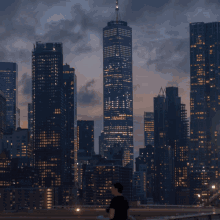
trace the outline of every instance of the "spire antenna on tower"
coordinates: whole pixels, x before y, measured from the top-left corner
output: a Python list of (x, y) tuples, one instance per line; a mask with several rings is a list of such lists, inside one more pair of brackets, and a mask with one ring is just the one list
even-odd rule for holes
[(116, 9), (115, 7), (116, 15), (116, 23), (118, 23), (118, 13), (119, 9), (118, 4), (118, 0), (116, 0)]

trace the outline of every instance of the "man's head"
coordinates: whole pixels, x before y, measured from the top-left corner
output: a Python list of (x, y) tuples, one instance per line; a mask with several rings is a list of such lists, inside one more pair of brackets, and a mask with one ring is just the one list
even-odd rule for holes
[(120, 183), (116, 182), (118, 183), (113, 184), (111, 188), (111, 191), (113, 195), (117, 195), (122, 193), (123, 189), (123, 187)]

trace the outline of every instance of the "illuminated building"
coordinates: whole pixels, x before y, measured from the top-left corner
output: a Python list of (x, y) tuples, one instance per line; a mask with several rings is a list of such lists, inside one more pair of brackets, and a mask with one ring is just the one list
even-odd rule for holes
[(77, 148), (79, 152), (78, 153), (78, 157), (80, 158), (87, 157), (92, 157), (90, 156), (94, 155), (94, 121), (92, 120), (77, 120), (77, 144), (78, 144)]
[(188, 181), (187, 183), (188, 175), (188, 166), (187, 166), (189, 154), (188, 149), (188, 123), (186, 119), (186, 114), (185, 105), (181, 103), (181, 99), (178, 95), (178, 87), (166, 87), (166, 98), (163, 90), (158, 96), (154, 98), (154, 133), (155, 137), (154, 141), (155, 147), (155, 175), (154, 179), (155, 183), (154, 194), (154, 198), (156, 203), (165, 204), (172, 204), (172, 205), (181, 203), (186, 195), (182, 195), (180, 192), (188, 189)]
[(4, 92), (6, 99), (6, 128), (10, 130), (16, 130), (16, 116), (17, 112), (16, 112), (18, 105), (18, 96), (17, 92), (18, 84), (18, 67), (16, 63), (8, 62), (0, 62), (0, 90)]
[(18, 158), (18, 167), (31, 166), (33, 166), (33, 150), (30, 144), (30, 140), (29, 133), (28, 129), (23, 129), (19, 128), (15, 131), (14, 131), (10, 134), (5, 134), (3, 137), (3, 143), (2, 148), (8, 150), (10, 153), (10, 159), (14, 158)]
[(85, 174), (84, 181), (84, 192), (83, 196), (85, 205), (109, 205), (111, 200), (113, 197), (110, 188), (114, 182), (120, 182), (123, 186), (123, 190), (122, 194), (128, 201), (132, 201), (132, 173), (133, 175), (132, 169), (128, 167), (124, 167), (118, 164), (117, 165), (117, 161), (111, 160), (106, 160), (105, 158), (101, 158), (93, 164), (89, 164), (86, 169)]
[(57, 187), (62, 186), (66, 172), (65, 171), (65, 165), (67, 158), (64, 157), (66, 148), (64, 139), (65, 131), (65, 109), (63, 83), (63, 58), (62, 43), (41, 43), (37, 42), (32, 53), (32, 100), (33, 110), (33, 136), (34, 158), (34, 165), (37, 169), (39, 181), (38, 182), (39, 186), (44, 187)]
[[(134, 181), (134, 186), (135, 188), (140, 184), (143, 184), (143, 182), (139, 183), (138, 181), (137, 183), (138, 178), (144, 178), (143, 175), (147, 178), (146, 181), (145, 190), (145, 195), (147, 195), (147, 196), (144, 201), (143, 197), (141, 200), (141, 203), (145, 203), (146, 201), (147, 198), (148, 198), (148, 199), (153, 197), (154, 186), (154, 174), (155, 170), (154, 159), (154, 146), (150, 145), (148, 145), (144, 148), (139, 148), (139, 155), (136, 159), (135, 164), (136, 162), (136, 177), (133, 177), (137, 179)], [(143, 169), (142, 166), (146, 167), (146, 174), (145, 174), (142, 173)], [(141, 194), (141, 191), (139, 191), (139, 194)], [(136, 187), (135, 185), (136, 184), (138, 184)], [(142, 188), (143, 190), (143, 185)]]
[(4, 132), (6, 127), (6, 99), (4, 94), (0, 89), (0, 139), (4, 138), (3, 137)]
[(131, 27), (127, 26), (127, 22), (121, 21), (118, 20), (118, 6), (116, 2), (116, 8), (117, 16), (116, 21), (110, 21), (104, 29), (103, 27), (103, 92), (104, 96), (103, 100), (104, 130), (104, 141), (105, 145), (103, 149), (103, 152), (114, 146), (114, 144), (118, 144), (124, 148), (123, 153), (123, 167), (127, 166), (133, 168), (133, 164), (134, 160), (133, 155), (133, 103), (132, 68), (132, 31)]
[(0, 188), (5, 187), (11, 186), (11, 179), (10, 175), (11, 165), (11, 161), (9, 152), (7, 150), (3, 150), (0, 154)]
[(19, 210), (23, 208), (27, 210), (52, 209), (53, 207), (58, 205), (58, 193), (56, 188), (25, 188), (27, 187), (17, 188), (8, 187), (6, 188), (0, 188), (0, 211), (9, 210)]
[(70, 67), (67, 63), (66, 65), (63, 65), (63, 84), (64, 88), (65, 106), (65, 131), (66, 129), (65, 136), (66, 146), (65, 157), (68, 158), (66, 162), (65, 169), (67, 169), (65, 178), (64, 178), (67, 183), (67, 185), (73, 185), (78, 182), (77, 171), (77, 78), (75, 73), (75, 69)]
[(152, 112), (144, 112), (144, 140), (145, 146), (150, 145), (154, 146), (154, 113)]
[(139, 166), (139, 170), (134, 172), (133, 181), (133, 201), (140, 201), (142, 205), (147, 203), (147, 197), (151, 197), (150, 196), (148, 192), (147, 193), (149, 184), (146, 182), (150, 180), (149, 179), (147, 175), (147, 164), (140, 164)]
[[(190, 78), (191, 76), (190, 84), (191, 86), (190, 93), (190, 169), (191, 174), (196, 178), (200, 178), (200, 186), (193, 184), (191, 186), (191, 203), (193, 203), (202, 191), (208, 191), (210, 187), (210, 184), (205, 184), (206, 180), (203, 178), (209, 178), (209, 181), (219, 178), (219, 148), (220, 144), (216, 141), (219, 134), (219, 121), (220, 117), (219, 113), (220, 107), (220, 96), (219, 77), (220, 73), (219, 52), (219, 34), (220, 22), (213, 22), (209, 23), (199, 22), (197, 23), (190, 23)], [(204, 170), (207, 172), (207, 176), (199, 175), (200, 170)]]

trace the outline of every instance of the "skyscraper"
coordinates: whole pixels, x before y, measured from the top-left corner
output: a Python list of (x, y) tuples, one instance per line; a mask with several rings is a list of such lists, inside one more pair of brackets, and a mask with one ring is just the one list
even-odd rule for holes
[(73, 184), (77, 182), (77, 149), (77, 78), (75, 73), (75, 69), (70, 67), (67, 63), (66, 65), (63, 65), (63, 81), (65, 102), (65, 131), (66, 129), (65, 136), (65, 141), (66, 149), (65, 156), (67, 159), (68, 157), (66, 167), (67, 165), (67, 171), (65, 179), (65, 181)]
[[(156, 202), (164, 204), (181, 204), (190, 195), (187, 195), (188, 181), (188, 166), (188, 137), (187, 139), (188, 126), (187, 119), (186, 121), (185, 105), (181, 104), (181, 99), (178, 95), (178, 87), (166, 87), (166, 98), (164, 92), (159, 94), (158, 97), (154, 97), (154, 117), (155, 151), (155, 193), (154, 193)], [(184, 194), (181, 192), (184, 191)]]
[(65, 173), (64, 165), (66, 161), (64, 156), (65, 152), (64, 132), (65, 132), (64, 94), (63, 87), (63, 58), (62, 43), (41, 43), (37, 42), (32, 53), (32, 97), (33, 111), (33, 136), (34, 158), (34, 164), (38, 171), (39, 185), (43, 187), (58, 186), (63, 185)]
[(193, 174), (196, 183), (199, 177), (200, 181), (199, 185), (192, 184), (193, 197), (191, 201), (193, 203), (197, 197), (198, 198), (197, 194), (209, 194), (210, 182), (213, 178), (216, 179), (219, 177), (219, 154), (220, 143), (217, 143), (217, 136), (219, 136), (220, 104), (220, 62), (219, 58), (220, 38), (219, 32), (220, 28), (220, 22), (213, 22), (209, 23), (199, 22), (197, 23), (190, 23), (190, 76), (191, 80), (190, 82), (191, 86), (190, 93), (190, 142), (190, 160), (191, 174)]
[(80, 157), (81, 158), (85, 157), (90, 157), (95, 154), (94, 151), (94, 121), (92, 120), (77, 120), (77, 134), (78, 154)]
[(18, 67), (16, 63), (8, 62), (0, 62), (0, 89), (4, 92), (6, 99), (6, 128), (16, 130), (16, 109), (18, 106), (18, 96), (17, 92), (18, 84)]
[(28, 103), (28, 128), (30, 135), (31, 140), (33, 137), (33, 112), (32, 103)]
[(133, 168), (133, 107), (132, 62), (132, 31), (131, 27), (127, 26), (127, 22), (118, 20), (118, 5), (116, 0), (116, 12), (117, 14), (116, 21), (110, 21), (104, 29), (103, 27), (103, 90), (104, 98), (103, 102), (104, 128), (104, 140), (105, 146), (103, 151), (108, 151), (108, 149), (115, 146), (115, 144), (123, 147), (123, 166), (127, 166)]
[(3, 137), (4, 132), (6, 127), (6, 99), (4, 94), (0, 89), (0, 139), (4, 138)]

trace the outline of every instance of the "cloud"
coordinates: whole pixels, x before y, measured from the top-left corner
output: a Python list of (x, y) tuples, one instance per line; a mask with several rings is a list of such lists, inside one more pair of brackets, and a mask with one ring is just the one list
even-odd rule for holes
[(173, 76), (177, 76), (184, 77), (189, 76), (189, 39), (185, 39), (171, 38), (173, 39), (168, 39), (158, 42), (159, 46), (156, 49), (156, 57), (155, 59), (151, 59), (151, 58), (147, 61), (147, 65), (150, 65), (155, 64), (155, 67), (156, 71), (166, 74), (167, 73), (172, 73)]
[(23, 98), (24, 96), (25, 101), (18, 104), (21, 106), (27, 106), (32, 100), (31, 96), (32, 92), (32, 77), (30, 76), (26, 73), (24, 73), (18, 83), (18, 87), (22, 87), (21, 91)]
[(97, 94), (95, 90), (89, 90), (88, 88), (92, 87), (96, 80), (92, 79), (83, 86), (80, 89), (80, 90), (77, 95), (77, 100), (79, 105), (82, 106), (93, 106), (101, 104), (101, 99), (98, 94)]

